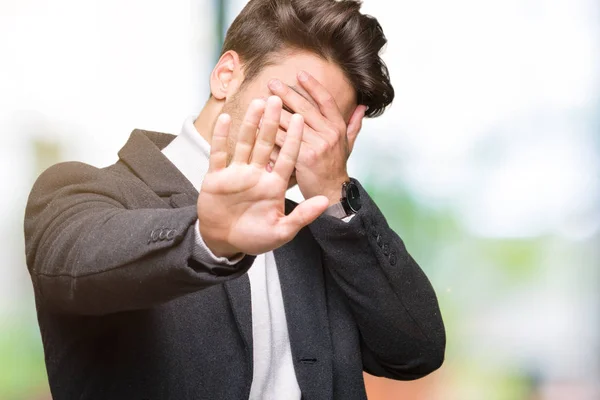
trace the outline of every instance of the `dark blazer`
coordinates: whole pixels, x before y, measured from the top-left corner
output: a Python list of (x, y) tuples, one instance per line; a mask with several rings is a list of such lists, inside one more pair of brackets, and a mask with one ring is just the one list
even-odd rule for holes
[[(211, 268), (192, 259), (197, 191), (161, 152), (175, 136), (136, 130), (119, 153), (119, 162), (102, 170), (82, 163), (61, 163), (45, 171), (34, 185), (26, 208), (25, 231), (27, 262), (33, 284), (50, 385), (54, 399), (247, 399), (251, 388), (253, 361), (250, 284), (246, 272), (255, 258), (247, 255), (238, 265)], [(304, 399), (366, 399), (362, 371), (395, 379), (409, 380), (421, 377), (440, 367), (445, 351), (445, 331), (434, 291), (426, 277), (360, 184), (363, 206), (349, 224), (330, 216), (321, 216), (287, 244), (274, 251), (281, 284), (296, 375)], [(296, 204), (286, 201), (287, 212)]]

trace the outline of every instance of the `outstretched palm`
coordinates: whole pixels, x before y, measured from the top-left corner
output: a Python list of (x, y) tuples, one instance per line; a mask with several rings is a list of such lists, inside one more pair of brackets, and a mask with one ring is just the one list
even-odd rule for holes
[[(290, 177), (296, 165), (301, 142), (304, 123), (300, 115), (293, 116), (285, 140), (273, 169), (267, 167), (275, 144), (275, 140), (280, 121), (282, 102), (278, 97), (270, 97), (266, 102), (257, 99), (251, 103), (237, 137), (231, 162), (227, 165), (228, 158), (227, 143), (231, 119), (227, 114), (220, 115), (213, 133), (209, 171), (204, 180), (198, 199), (198, 214), (201, 234), (206, 244), (216, 255), (229, 256), (239, 253), (256, 255), (272, 250), (291, 240), (301, 228), (312, 222), (324, 211), (328, 204), (327, 197), (317, 196), (302, 202), (289, 216), (284, 213), (285, 194)], [(260, 122), (260, 131), (256, 134)]]

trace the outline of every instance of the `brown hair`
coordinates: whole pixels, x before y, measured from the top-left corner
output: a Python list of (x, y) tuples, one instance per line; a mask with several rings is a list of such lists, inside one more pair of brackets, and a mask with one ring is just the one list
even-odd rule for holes
[(340, 66), (355, 89), (358, 103), (368, 106), (367, 117), (375, 117), (381, 115), (394, 98), (394, 90), (391, 84), (387, 67), (378, 54), (387, 42), (380, 24), (375, 18), (360, 13), (361, 1), (354, 0), (250, 0), (233, 22), (225, 37), (222, 53), (231, 50), (236, 51), (244, 63), (245, 81), (250, 81), (266, 66), (274, 62), (273, 55), (287, 48), (308, 50), (329, 61), (334, 62)]

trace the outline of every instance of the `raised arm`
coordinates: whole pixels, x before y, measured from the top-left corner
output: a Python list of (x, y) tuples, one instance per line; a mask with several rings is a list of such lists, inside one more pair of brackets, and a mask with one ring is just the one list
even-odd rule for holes
[(325, 263), (335, 282), (345, 294), (360, 331), (362, 343), (363, 366), (366, 371), (374, 375), (403, 380), (417, 379), (437, 369), (443, 363), (446, 341), (443, 321), (434, 290), (427, 277), (407, 251), (402, 240), (389, 226), (385, 218), (358, 181), (354, 181), (360, 189), (363, 206), (349, 223), (324, 214), (309, 227), (321, 247)]
[[(257, 126), (265, 110), (265, 101), (257, 101), (248, 110), (239, 140), (232, 135), (229, 139), (234, 145), (233, 161), (229, 164), (226, 144), (229, 134), (230, 116), (222, 115), (216, 124), (209, 172), (205, 178), (196, 206), (172, 209), (165, 203), (163, 208), (132, 209), (132, 197), (149, 195), (138, 180), (79, 163), (67, 163), (54, 166), (42, 174), (32, 189), (26, 210), (25, 229), (27, 263), (40, 306), (55, 312), (83, 314), (102, 314), (151, 307), (178, 297), (241, 276), (251, 265), (254, 257), (243, 254), (256, 254), (273, 249), (292, 239), (301, 228), (316, 219), (327, 205), (326, 199), (317, 197), (302, 204), (296, 212), (286, 216), (284, 212), (285, 191), (296, 160), (302, 133), (302, 117), (297, 117), (278, 161), (272, 171), (267, 168), (269, 144), (274, 142), (276, 125), (263, 122), (255, 145)], [(203, 240), (215, 255), (242, 255), (241, 261), (234, 265), (207, 265), (194, 259), (194, 250), (197, 245), (196, 220)], [(272, 99), (263, 120), (278, 119), (282, 100)]]
[[(438, 368), (444, 360), (445, 332), (435, 293), (426, 276), (409, 254), (400, 238), (388, 225), (384, 216), (358, 182), (354, 181), (359, 189), (363, 206), (349, 222), (327, 215), (321, 216), (309, 227), (322, 249), (324, 261), (335, 282), (346, 295), (361, 334), (363, 363), (364, 369), (373, 374), (398, 379), (417, 379)], [(298, 81), (310, 98), (301, 95), (289, 86), (275, 80), (269, 86), (273, 92), (281, 97), (288, 108), (302, 113), (306, 121), (303, 143), (298, 160), (297, 171), (298, 186), (304, 195), (325, 194), (332, 205), (340, 201), (342, 183), (348, 181), (347, 162), (360, 129), (365, 112), (364, 106), (358, 105), (346, 122), (334, 98), (319, 81), (305, 72), (299, 72)], [(286, 129), (289, 115), (285, 115), (280, 124)]]

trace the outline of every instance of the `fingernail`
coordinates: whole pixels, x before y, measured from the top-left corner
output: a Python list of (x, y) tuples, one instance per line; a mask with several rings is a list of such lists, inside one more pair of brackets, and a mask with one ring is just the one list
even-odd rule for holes
[(282, 85), (280, 81), (276, 79), (274, 79), (269, 82), (269, 87), (274, 90), (278, 90), (280, 89)]
[(298, 79), (301, 81), (307, 81), (308, 79), (308, 75), (305, 71), (301, 71), (298, 75)]

